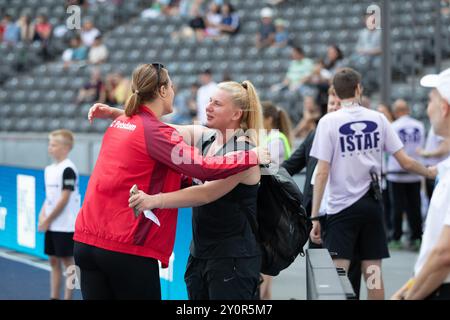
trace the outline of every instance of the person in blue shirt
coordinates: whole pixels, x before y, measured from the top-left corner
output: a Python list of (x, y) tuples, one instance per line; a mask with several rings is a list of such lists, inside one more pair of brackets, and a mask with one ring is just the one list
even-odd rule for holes
[(13, 21), (12, 16), (8, 14), (4, 16), (4, 22), (5, 28), (3, 36), (3, 41), (8, 44), (13, 45), (20, 41), (20, 29), (18, 25)]

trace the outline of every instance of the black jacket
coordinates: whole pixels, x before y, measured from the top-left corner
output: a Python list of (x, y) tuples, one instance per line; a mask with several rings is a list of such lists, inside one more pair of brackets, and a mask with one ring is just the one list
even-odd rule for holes
[(315, 157), (310, 157), (310, 153), (314, 139), (315, 134), (315, 130), (310, 132), (301, 145), (295, 151), (291, 156), (291, 157), (282, 163), (282, 167), (283, 167), (288, 171), (290, 175), (294, 175), (300, 173), (306, 166), (306, 178), (304, 187), (303, 192), (303, 205), (309, 217), (310, 216), (312, 207), (312, 203), (313, 189), (311, 183), (311, 178), (318, 161)]

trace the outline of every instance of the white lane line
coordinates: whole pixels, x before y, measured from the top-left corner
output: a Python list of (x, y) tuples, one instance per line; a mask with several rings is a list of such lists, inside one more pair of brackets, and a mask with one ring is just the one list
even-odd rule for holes
[(0, 251), (0, 257), (13, 261), (21, 263), (35, 267), (40, 269), (45, 270), (50, 272), (51, 271), (51, 267), (48, 265), (31, 261), (30, 260), (25, 258), (19, 257)]

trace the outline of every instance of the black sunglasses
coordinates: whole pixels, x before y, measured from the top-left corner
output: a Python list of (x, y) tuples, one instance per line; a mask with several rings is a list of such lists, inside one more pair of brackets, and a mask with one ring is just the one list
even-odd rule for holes
[(166, 67), (162, 64), (160, 63), (152, 63), (151, 65), (156, 69), (157, 73), (157, 86), (158, 90), (160, 86), (160, 73), (161, 69), (165, 68)]

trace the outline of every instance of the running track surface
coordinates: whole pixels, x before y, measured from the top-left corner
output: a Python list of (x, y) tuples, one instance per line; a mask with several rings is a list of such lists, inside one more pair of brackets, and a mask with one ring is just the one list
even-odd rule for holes
[[(45, 270), (22, 263), (0, 257), (0, 300), (49, 300), (49, 292), (50, 273)], [(81, 299), (81, 294), (80, 290), (75, 290), (74, 295), (74, 299), (79, 300)]]

